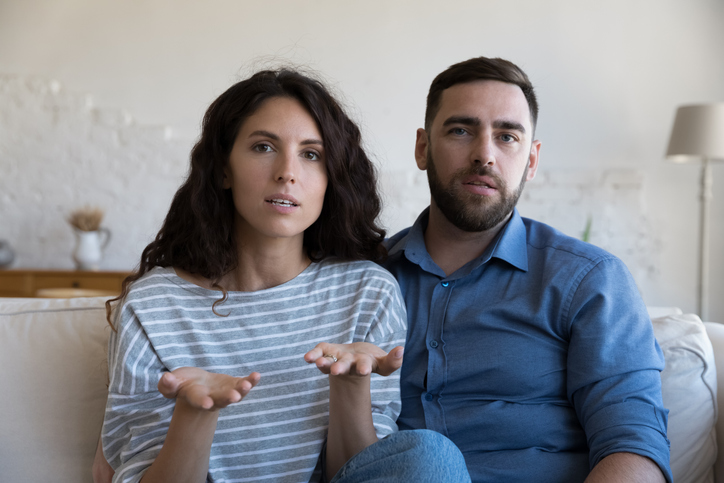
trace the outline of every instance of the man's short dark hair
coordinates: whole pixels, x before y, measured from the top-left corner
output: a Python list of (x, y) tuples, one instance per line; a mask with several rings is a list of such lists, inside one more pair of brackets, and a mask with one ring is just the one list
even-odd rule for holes
[(538, 106), (533, 86), (525, 72), (512, 62), (499, 58), (476, 57), (453, 65), (441, 73), (433, 80), (428, 94), (425, 118), (425, 129), (429, 132), (434, 118), (439, 110), (442, 92), (446, 89), (458, 84), (484, 80), (493, 80), (513, 84), (520, 87), (527, 101), (530, 111), (533, 130), (535, 130), (538, 114)]

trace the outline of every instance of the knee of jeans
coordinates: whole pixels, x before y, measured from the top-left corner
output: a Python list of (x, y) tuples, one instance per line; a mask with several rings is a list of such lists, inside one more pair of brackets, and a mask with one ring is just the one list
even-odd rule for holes
[(411, 451), (415, 452), (417, 457), (428, 461), (441, 460), (447, 463), (451, 463), (453, 459), (458, 459), (464, 465), (464, 458), (462, 454), (455, 444), (449, 439), (443, 435), (435, 431), (423, 429), (424, 430), (416, 430), (402, 431), (401, 433), (407, 440)]

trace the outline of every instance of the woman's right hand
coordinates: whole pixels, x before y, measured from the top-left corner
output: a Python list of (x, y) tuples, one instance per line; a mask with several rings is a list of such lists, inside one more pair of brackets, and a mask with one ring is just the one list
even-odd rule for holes
[(231, 404), (241, 401), (260, 380), (260, 373), (254, 372), (245, 377), (235, 377), (223, 374), (212, 373), (196, 367), (182, 367), (166, 373), (162, 376), (157, 386), (163, 396), (170, 399), (174, 398), (182, 400), (192, 407), (209, 411), (219, 410)]

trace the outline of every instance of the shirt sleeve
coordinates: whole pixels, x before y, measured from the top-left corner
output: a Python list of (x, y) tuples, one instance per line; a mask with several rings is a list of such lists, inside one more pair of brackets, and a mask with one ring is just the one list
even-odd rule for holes
[(110, 377), (109, 392), (102, 432), (103, 453), (115, 472), (112, 482), (138, 482), (159, 453), (167, 433), (176, 401), (164, 398), (157, 389), (159, 378), (166, 369), (160, 361), (139, 321), (126, 306), (118, 324), (118, 331), (111, 334), (109, 345), (109, 363)]
[[(384, 281), (379, 285), (373, 286), (366, 296), (370, 298), (374, 293), (375, 304), (370, 312), (369, 330), (359, 339), (376, 345), (387, 352), (398, 346), (405, 346), (407, 327), (407, 317), (399, 286), (393, 276), (385, 271)], [(370, 384), (373, 421), (377, 436), (380, 439), (398, 430), (396, 422), (401, 410), (400, 387), (400, 370), (388, 376), (384, 377), (377, 374), (372, 374)]]
[(581, 271), (568, 295), (570, 342), (568, 357), (567, 392), (586, 434), (589, 447), (589, 460), (591, 469), (603, 458), (617, 452), (635, 453), (650, 458), (658, 465), (669, 483), (673, 480), (669, 464), (669, 443), (666, 433), (668, 411), (663, 407), (660, 374), (664, 367), (663, 354), (654, 336), (652, 325), (633, 279), (623, 263), (614, 257), (597, 262)]

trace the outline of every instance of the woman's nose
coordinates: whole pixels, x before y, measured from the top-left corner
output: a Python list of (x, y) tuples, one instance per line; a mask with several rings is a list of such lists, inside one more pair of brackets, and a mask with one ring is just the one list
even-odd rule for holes
[(297, 163), (296, 157), (291, 154), (283, 151), (277, 159), (275, 174), (275, 180), (281, 182), (288, 183), (286, 182), (295, 183), (296, 179)]

